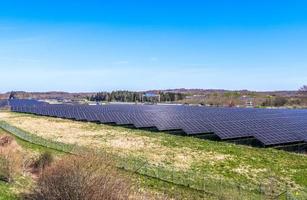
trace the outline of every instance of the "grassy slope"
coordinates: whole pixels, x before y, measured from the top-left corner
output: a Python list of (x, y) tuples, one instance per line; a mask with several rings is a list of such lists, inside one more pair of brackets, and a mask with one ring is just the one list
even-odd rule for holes
[[(283, 187), (287, 183), (292, 190), (306, 188), (307, 184), (307, 156), (270, 149), (260, 149), (237, 145), (228, 144), (220, 142), (207, 141), (195, 138), (190, 138), (170, 135), (162, 133), (153, 133), (148, 131), (127, 129), (127, 128), (76, 122), (59, 119), (20, 114), (10, 114), (1, 117), (1, 119), (32, 133), (39, 134), (44, 137), (51, 139), (73, 143), (80, 142), (80, 144), (96, 147), (100, 147), (136, 158), (140, 158), (150, 163), (157, 163), (174, 171), (201, 175), (208, 180), (212, 178), (241, 184), (256, 187), (267, 184), (273, 183)], [(53, 127), (53, 130), (42, 129), (42, 126)], [(76, 134), (66, 133), (67, 129), (72, 129)], [(29, 127), (29, 123), (34, 123), (39, 125), (33, 127)]]
[[(165, 194), (170, 197), (181, 197), (178, 199), (191, 199), (189, 198), (198, 199), (203, 199), (205, 195), (207, 199), (211, 199), (210, 194), (209, 196), (198, 191), (193, 190), (189, 188), (177, 186), (173, 184), (163, 182), (156, 179), (129, 173), (130, 172), (123, 172), (123, 173), (133, 179), (133, 180), (138, 186), (143, 188), (147, 195), (150, 194), (151, 197), (159, 197)], [(0, 200), (15, 200), (19, 199), (17, 195), (12, 190), (23, 190), (23, 181), (26, 185), (28, 180), (23, 180), (22, 177), (14, 183), (8, 184), (0, 181)], [(38, 153), (42, 153), (47, 151), (59, 157), (66, 154), (64, 153), (53, 149), (49, 149), (39, 145), (36, 145), (20, 139), (12, 135), (5, 131), (0, 128), (0, 136), (4, 134), (13, 136), (19, 145), (24, 149), (30, 150), (30, 151)]]

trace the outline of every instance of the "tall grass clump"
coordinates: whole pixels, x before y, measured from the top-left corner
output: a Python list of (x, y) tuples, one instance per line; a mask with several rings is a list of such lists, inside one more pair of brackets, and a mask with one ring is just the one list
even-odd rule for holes
[(44, 152), (35, 160), (33, 162), (30, 166), (33, 170), (34, 171), (39, 172), (43, 171), (46, 167), (50, 166), (53, 161), (53, 156), (50, 152), (46, 151), (47, 152)]
[(0, 155), (0, 181), (9, 182), (10, 182), (12, 177), (10, 172), (9, 161), (4, 157)]

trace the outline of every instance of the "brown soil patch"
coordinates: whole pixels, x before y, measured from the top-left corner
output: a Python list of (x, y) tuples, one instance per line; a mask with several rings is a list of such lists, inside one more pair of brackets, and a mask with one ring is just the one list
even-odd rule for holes
[(0, 155), (5, 155), (11, 153), (9, 154), (16, 153), (20, 153), (22, 152), (22, 148), (17, 143), (11, 136), (3, 135), (1, 136), (0, 137)]
[(12, 137), (8, 136), (3, 135), (5, 136), (0, 136), (0, 146), (2, 146), (3, 147), (8, 145), (12, 143), (13, 139)]

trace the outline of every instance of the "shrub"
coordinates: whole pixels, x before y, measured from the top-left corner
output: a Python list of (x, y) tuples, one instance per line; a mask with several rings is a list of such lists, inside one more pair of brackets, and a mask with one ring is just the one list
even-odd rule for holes
[(33, 164), (30, 166), (35, 170), (40, 171), (44, 169), (52, 163), (53, 159), (53, 157), (51, 153), (49, 152), (45, 152), (43, 153), (39, 156), (37, 160), (35, 160)]
[(289, 103), (291, 105), (301, 105), (302, 104), (302, 100), (300, 99), (294, 98), (296, 99), (291, 99)]
[(288, 102), (287, 98), (281, 97), (270, 98), (272, 97), (268, 98), (262, 103), (262, 106), (271, 106), (278, 107), (285, 106)]
[(130, 185), (126, 179), (122, 176), (120, 176), (109, 160), (92, 155), (82, 156), (83, 157), (72, 156), (66, 157), (43, 170), (43, 171), (37, 182), (37, 186), (29, 197), (29, 199), (38, 200), (54, 200), (58, 199), (73, 200), (111, 200), (128, 199), (130, 194)]
[(6, 136), (0, 136), (0, 147), (4, 147), (10, 144), (11, 144), (11, 143), (13, 139), (12, 137)]
[(13, 181), (13, 177), (18, 174), (20, 174), (22, 170), (23, 158), (23, 154), (20, 149), (20, 148), (14, 140), (13, 142), (13, 138), (8, 136), (4, 136), (0, 137), (0, 180), (4, 181), (9, 182)]
[(9, 182), (11, 181), (11, 175), (10, 171), (9, 162), (6, 158), (0, 155), (0, 181)]
[(274, 106), (276, 107), (280, 107), (285, 105), (288, 101), (286, 98), (282, 97), (276, 97), (274, 101)]

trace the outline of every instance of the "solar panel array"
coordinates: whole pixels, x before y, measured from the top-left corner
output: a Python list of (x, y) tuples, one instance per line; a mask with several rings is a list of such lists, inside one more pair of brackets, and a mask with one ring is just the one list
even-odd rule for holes
[(44, 105), (48, 105), (48, 103), (32, 99), (11, 99), (7, 100), (9, 105), (12, 107), (28, 106), (33, 106)]
[(130, 105), (112, 104), (103, 106), (99, 105), (92, 106), (86, 105), (67, 105), (63, 104), (55, 105), (46, 104), (28, 100), (21, 100), (21, 102), (16, 101), (10, 102), (12, 111), (48, 116), (102, 123), (114, 123), (118, 125), (132, 125), (137, 128), (155, 128), (161, 131), (179, 130), (188, 136), (203, 134), (215, 134), (222, 140), (236, 139), (253, 137), (260, 141), (265, 146), (294, 143), (307, 142), (307, 110), (291, 109), (262, 109), (240, 108), (221, 108), (177, 105)]
[(2, 108), (8, 106), (8, 100), (0, 100), (0, 108)]

